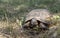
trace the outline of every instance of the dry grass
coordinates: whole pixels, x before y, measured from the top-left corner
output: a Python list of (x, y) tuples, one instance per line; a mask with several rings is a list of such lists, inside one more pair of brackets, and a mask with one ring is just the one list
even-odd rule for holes
[[(19, 22), (18, 23), (16, 22), (4, 21), (0, 21), (0, 38), (30, 38), (30, 36), (26, 36), (25, 33), (23, 36), (21, 33)], [(60, 38), (60, 27), (58, 30), (58, 38)], [(33, 38), (38, 38), (40, 35), (36, 36)], [(32, 37), (33, 37), (33, 36), (32, 35)]]
[[(4, 21), (0, 21), (0, 38), (17, 38), (19, 37), (20, 33), (20, 30), (18, 29), (20, 29), (18, 24), (15, 22), (10, 22)], [(17, 37), (17, 36), (18, 36), (18, 37)]]

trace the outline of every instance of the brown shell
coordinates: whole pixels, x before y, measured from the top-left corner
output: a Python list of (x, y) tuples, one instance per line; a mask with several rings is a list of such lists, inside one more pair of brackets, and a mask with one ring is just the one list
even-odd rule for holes
[(26, 17), (25, 22), (33, 18), (35, 18), (37, 20), (44, 22), (44, 21), (46, 18), (51, 16), (49, 10), (45, 9), (37, 9), (33, 10), (26, 15)]

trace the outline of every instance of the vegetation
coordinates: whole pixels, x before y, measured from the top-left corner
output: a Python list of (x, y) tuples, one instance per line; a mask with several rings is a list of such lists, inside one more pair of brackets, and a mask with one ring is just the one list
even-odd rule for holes
[[(0, 18), (2, 19), (6, 19), (6, 15), (8, 19), (9, 18), (12, 18), (12, 16), (14, 20), (15, 16), (16, 18), (20, 18), (20, 16), (23, 16), (28, 12), (33, 9), (37, 9), (42, 8), (49, 9), (49, 10), (53, 12), (51, 13), (59, 13), (60, 11), (60, 1), (58, 0), (0, 0)], [(22, 14), (24, 15), (21, 15)], [(16, 15), (17, 15), (18, 16), (16, 16)]]
[[(22, 25), (21, 24), (23, 20), (22, 20), (27, 13), (34, 9), (41, 9), (42, 8), (47, 9), (51, 11), (51, 13), (56, 14), (58, 15), (56, 20), (54, 17), (55, 20), (53, 22), (57, 20), (59, 17), (60, 19), (60, 0), (0, 0), (0, 31), (2, 31), (2, 33), (7, 34), (6, 36), (7, 36), (7, 38), (11, 38), (10, 37), (14, 38), (18, 38), (18, 37), (20, 33), (19, 34), (20, 31), (19, 30), (20, 26), (18, 25)], [(12, 36), (8, 36), (7, 35), (10, 35)], [(58, 22), (60, 20), (59, 18)], [(4, 38), (3, 36), (2, 38)], [(18, 30), (17, 31), (17, 29), (18, 29)], [(60, 32), (60, 31), (59, 30), (59, 32)], [(18, 33), (17, 34), (17, 32), (18, 32)], [(17, 37), (14, 37), (15, 36)]]

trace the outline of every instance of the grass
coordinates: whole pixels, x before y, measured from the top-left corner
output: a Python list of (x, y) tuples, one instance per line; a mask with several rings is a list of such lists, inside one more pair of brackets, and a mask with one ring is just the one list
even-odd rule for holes
[[(24, 37), (25, 36), (27, 35), (24, 35), (24, 36), (23, 35), (21, 35), (21, 30), (20, 30), (20, 26), (21, 24), (20, 25), (21, 21), (17, 19), (15, 22), (10, 22), (8, 19), (7, 21), (0, 21), (0, 38), (5, 38), (6, 37), (6, 38), (22, 38), (22, 36)], [(60, 26), (59, 26), (59, 28), (58, 28), (58, 38), (60, 38)], [(39, 36), (36, 36), (36, 38), (38, 38)], [(26, 37), (28, 38), (29, 36)], [(59, 24), (60, 25), (60, 24)]]
[(18, 32), (20, 32), (19, 29), (19, 27), (17, 23), (16, 22), (12, 23), (5, 21), (0, 21), (0, 31), (1, 35), (0, 33), (1, 37), (0, 38), (4, 37), (2, 38), (7, 37), (5, 38), (9, 37), (10, 38), (10, 37), (15, 38), (17, 38), (18, 35), (18, 38), (20, 33)]

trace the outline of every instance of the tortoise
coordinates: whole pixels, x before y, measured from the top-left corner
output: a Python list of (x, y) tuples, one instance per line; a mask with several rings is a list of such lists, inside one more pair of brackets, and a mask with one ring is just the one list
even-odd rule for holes
[[(33, 10), (27, 14), (25, 19), (25, 23), (24, 24), (26, 25), (23, 25), (24, 27), (27, 26), (26, 29), (27, 27), (31, 27), (31, 28), (36, 26), (39, 27), (39, 25), (40, 23), (40, 27), (43, 28), (47, 28), (45, 25), (49, 26), (48, 25), (46, 21), (46, 18), (50, 17), (51, 15), (49, 10), (45, 9), (36, 9), (34, 10)], [(44, 23), (46, 25), (41, 24)], [(38, 26), (37, 26), (37, 25), (38, 25)]]
[[(44, 38), (45, 36), (44, 35), (48, 36), (48, 38), (55, 38), (57, 35), (57, 31), (56, 33), (57, 29), (57, 26), (51, 26), (50, 28), (50, 21), (46, 21), (46, 19), (52, 16), (52, 15), (49, 10), (45, 9), (35, 9), (33, 10), (26, 15), (24, 23), (22, 26), (24, 31), (27, 29), (27, 31), (23, 33), (25, 33), (35, 35), (36, 34), (40, 34), (38, 36), (40, 37), (41, 34)], [(37, 27), (38, 29), (38, 31), (37, 31), (34, 29), (32, 28)], [(44, 30), (41, 30), (42, 29)], [(27, 34), (27, 36), (28, 36), (28, 35)], [(35, 37), (35, 36), (34, 35), (34, 37)]]

